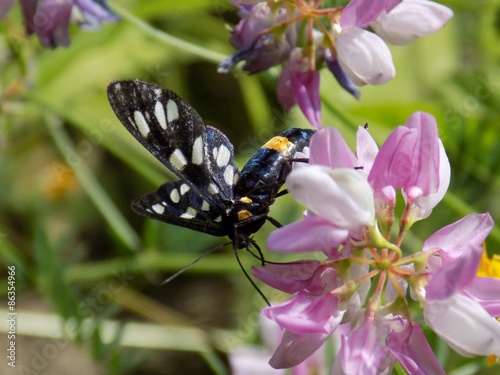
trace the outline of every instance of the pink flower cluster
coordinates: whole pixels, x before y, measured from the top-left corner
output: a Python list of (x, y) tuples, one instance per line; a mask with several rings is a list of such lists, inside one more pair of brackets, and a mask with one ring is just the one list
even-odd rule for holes
[[(323, 0), (270, 0), (266, 1), (244, 0), (230, 0), (233, 4), (239, 7), (241, 20), (234, 30), (230, 41), (239, 50), (219, 65), (219, 72), (227, 72), (240, 61), (245, 60), (244, 70), (254, 73), (281, 63), (285, 64), (277, 84), (277, 96), (286, 110), (297, 104), (313, 126), (321, 128), (321, 117), (319, 93), (320, 78), (318, 70), (324, 63), (343, 88), (358, 98), (360, 94), (357, 87), (367, 84), (376, 85), (387, 83), (396, 75), (390, 52), (385, 42), (398, 45), (408, 44), (417, 38), (429, 35), (441, 29), (454, 14), (446, 7), (428, 0), (352, 0), (344, 7), (328, 8), (322, 6)], [(375, 32), (367, 31), (368, 26)]]
[[(352, 153), (337, 130), (330, 128), (321, 129), (312, 138), (309, 151), (310, 165), (297, 165), (288, 177), (287, 186), (290, 193), (307, 208), (303, 219), (274, 231), (268, 241), (268, 248), (278, 252), (308, 252), (323, 250), (324, 260), (310, 259), (284, 264), (270, 264), (252, 269), (254, 276), (274, 288), (293, 295), (291, 299), (263, 310), (263, 315), (280, 326), (284, 334), (270, 361), (273, 368), (287, 368), (299, 365), (324, 345), (331, 335), (337, 340), (337, 351), (331, 374), (390, 374), (397, 361), (410, 374), (445, 374), (410, 309), (410, 304), (420, 306), (426, 324), (456, 351), (465, 356), (500, 355), (500, 323), (494, 318), (500, 316), (500, 279), (475, 276), (483, 253), (482, 244), (494, 224), (489, 214), (472, 214), (431, 234), (417, 253), (406, 254), (402, 251), (405, 235), (415, 221), (426, 218), (445, 194), (450, 180), (450, 166), (438, 133), (435, 118), (427, 113), (415, 112), (404, 125), (396, 127), (379, 150), (365, 127), (358, 130), (356, 154)], [(405, 206), (399, 222), (395, 222), (396, 190), (401, 191)]]

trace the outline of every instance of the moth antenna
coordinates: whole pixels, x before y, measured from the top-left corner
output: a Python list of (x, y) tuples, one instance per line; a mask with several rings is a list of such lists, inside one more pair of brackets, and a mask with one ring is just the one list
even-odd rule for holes
[(232, 243), (233, 242), (229, 242), (217, 246), (204, 252), (194, 260), (169, 277), (160, 284), (162, 285), (167, 284), (176, 278), (190, 268), (199, 261), (206, 256), (214, 252), (219, 250)]

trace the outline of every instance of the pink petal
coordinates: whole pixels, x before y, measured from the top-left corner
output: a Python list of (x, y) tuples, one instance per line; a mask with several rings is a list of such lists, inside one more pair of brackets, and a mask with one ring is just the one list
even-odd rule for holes
[(282, 72), (278, 79), (277, 86), (277, 97), (281, 104), (287, 111), (291, 109), (296, 103), (295, 95), (292, 90), (291, 73), (291, 68), (292, 62), (288, 61), (283, 68)]
[(359, 86), (366, 84), (379, 85), (386, 83), (395, 77), (395, 69), (392, 60), (391, 54), (387, 46), (382, 39), (375, 34), (357, 27), (350, 27), (342, 31), (336, 38), (338, 58), (343, 70), (354, 83)]
[(303, 252), (321, 250), (325, 251), (339, 246), (348, 236), (348, 232), (346, 229), (335, 227), (332, 223), (325, 219), (317, 216), (309, 216), (304, 219), (291, 224), (287, 225), (272, 232), (267, 241), (267, 248), (277, 252)]
[(362, 172), (368, 176), (370, 172), (376, 157), (379, 151), (378, 147), (376, 143), (373, 138), (368, 131), (368, 130), (360, 126), (358, 129), (356, 136), (356, 154), (358, 162), (358, 166), (363, 167)]
[(386, 340), (386, 344), (388, 348), (408, 374), (412, 374), (445, 375), (445, 372), (439, 363), (421, 329), (417, 324), (411, 325), (406, 321), (403, 321), (405, 328), (398, 330), (393, 330), (388, 336)]
[(384, 10), (388, 11), (401, 1), (373, 0), (351, 0), (345, 7), (342, 12), (340, 23), (343, 29), (344, 28), (355, 26), (363, 28), (367, 26), (372, 22), (375, 21)]
[(323, 165), (335, 168), (341, 167), (352, 168), (358, 166), (354, 155), (340, 133), (336, 128), (328, 127), (317, 131), (310, 141), (310, 158), (309, 163), (312, 164)]
[(277, 348), (269, 362), (272, 367), (276, 369), (288, 368), (297, 366), (316, 352), (325, 342), (329, 338), (330, 334), (308, 334), (310, 335), (297, 334), (287, 331), (286, 330), (281, 343)]
[(426, 288), (426, 298), (428, 301), (438, 299), (444, 299), (461, 290), (467, 286), (475, 277), (482, 254), (482, 248), (478, 246), (464, 246), (465, 248), (461, 257), (452, 262), (443, 262), (443, 266), (437, 270), (430, 280)]
[(389, 136), (384, 143), (376, 157), (369, 175), (368, 179), (375, 192), (381, 192), (385, 187), (390, 186), (396, 189), (406, 186), (413, 173), (413, 168), (416, 138), (418, 138), (418, 130), (409, 128), (402, 126), (398, 126)]
[(338, 304), (337, 297), (327, 293), (312, 300), (302, 293), (295, 297), (282, 303), (265, 308), (262, 312), (263, 316), (274, 321), (282, 328), (294, 333), (301, 334), (330, 334), (340, 321), (342, 316), (338, 311)]
[(414, 129), (418, 130), (418, 135), (416, 141), (413, 164), (413, 172), (404, 187), (419, 187), (422, 191), (424, 196), (437, 192), (439, 187), (439, 160), (440, 154), (436, 120), (432, 115), (424, 112), (414, 112), (407, 121), (406, 126), (410, 129)]
[(480, 246), (493, 227), (493, 220), (487, 212), (486, 214), (471, 214), (458, 221), (443, 228), (433, 234), (424, 242), (423, 251), (427, 251), (437, 248), (441, 249), (450, 256), (455, 258), (462, 255), (463, 245)]
[(379, 368), (383, 355), (383, 348), (379, 345), (378, 338), (378, 333), (373, 321), (373, 319), (367, 318), (365, 322), (351, 332), (348, 337), (342, 337), (342, 345), (340, 350), (338, 356), (341, 361), (344, 373), (349, 374), (375, 375), (379, 373)]
[(325, 289), (325, 283), (321, 280), (321, 276), (325, 268), (320, 268), (321, 262), (313, 260), (304, 260), (290, 263), (278, 264), (267, 264), (264, 266), (252, 268), (252, 274), (259, 280), (276, 289), (292, 294), (299, 292), (307, 293), (309, 295), (319, 295), (323, 293)]
[[(442, 199), (448, 190), (451, 174), (450, 164), (441, 140), (439, 140), (439, 186), (436, 192), (425, 196), (423, 195), (413, 200), (412, 214), (419, 220), (427, 218), (431, 214), (433, 209)], [(403, 190), (403, 195), (406, 202), (408, 198)]]
[(321, 112), (321, 105), (319, 95), (320, 76), (318, 71), (314, 70), (307, 70), (305, 71), (294, 71), (291, 75), (291, 85), (296, 102), (309, 122), (317, 129), (321, 129), (322, 125)]
[(375, 31), (379, 35), (387, 42), (397, 45), (402, 45), (407, 44), (420, 37), (426, 36), (435, 33), (445, 25), (453, 15), (452, 10), (440, 4), (427, 0), (404, 0), (390, 12), (382, 12), (375, 22), (369, 24)]

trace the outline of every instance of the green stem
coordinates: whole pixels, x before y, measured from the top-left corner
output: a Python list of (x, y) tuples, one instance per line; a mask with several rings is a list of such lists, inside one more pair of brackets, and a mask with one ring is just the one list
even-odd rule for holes
[(91, 200), (117, 235), (127, 247), (135, 252), (141, 248), (141, 240), (134, 230), (128, 223), (90, 171), (82, 158), (77, 154), (71, 141), (60, 124), (59, 120), (54, 116), (46, 114), (45, 120), (48, 130), (61, 154), (63, 155), (67, 163), (73, 170), (79, 181)]
[(127, 9), (115, 1), (110, 1), (110, 6), (122, 17), (138, 27), (158, 40), (178, 49), (183, 50), (213, 63), (218, 63), (226, 59), (227, 56), (224, 54), (213, 51), (213, 50), (204, 48), (173, 36), (157, 29), (130, 13)]

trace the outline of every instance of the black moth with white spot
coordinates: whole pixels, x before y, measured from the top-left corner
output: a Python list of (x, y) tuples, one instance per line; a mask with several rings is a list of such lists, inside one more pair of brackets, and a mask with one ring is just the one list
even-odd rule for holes
[(180, 179), (164, 183), (157, 191), (137, 198), (132, 203), (133, 210), (143, 216), (217, 236), (229, 236), (236, 248), (247, 248), (253, 242), (250, 237), (265, 223), (269, 209), (291, 169), (291, 163), (296, 151), (300, 151), (308, 144), (314, 130), (290, 129), (273, 138), (254, 154), (240, 173), (234, 163), (233, 146), (224, 134), (215, 128), (204, 124), (197, 112), (188, 104), (174, 93), (151, 84), (135, 80), (112, 82), (108, 88), (108, 98), (114, 112), (126, 128), (142, 145)]

